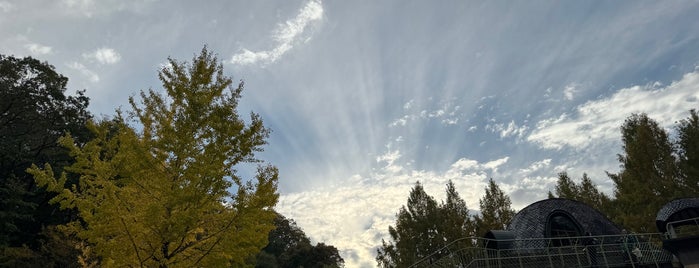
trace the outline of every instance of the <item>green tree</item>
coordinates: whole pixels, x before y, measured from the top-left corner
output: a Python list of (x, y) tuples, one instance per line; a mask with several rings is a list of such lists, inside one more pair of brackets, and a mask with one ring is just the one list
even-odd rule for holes
[(327, 245), (323, 243), (318, 243), (312, 247), (310, 240), (306, 235), (301, 228), (297, 226), (294, 220), (289, 219), (278, 213), (274, 221), (275, 229), (269, 232), (268, 243), (256, 257), (257, 262), (256, 267), (264, 268), (281, 267), (343, 267), (344, 261), (335, 247), (331, 245)]
[(699, 117), (696, 110), (692, 109), (689, 117), (680, 121), (676, 127), (678, 135), (676, 143), (680, 176), (685, 187), (684, 196), (699, 196)]
[(557, 197), (570, 199), (582, 202), (606, 214), (609, 213), (610, 198), (605, 194), (597, 189), (597, 187), (591, 179), (584, 173), (579, 184), (575, 183), (568, 175), (566, 172), (560, 172), (556, 187), (555, 188), (555, 195), (549, 192), (549, 198)]
[(377, 253), (377, 262), (380, 267), (406, 267), (429, 255), (444, 245), (437, 237), (437, 221), (438, 205), (436, 200), (425, 192), (423, 186), (417, 181), (415, 185), (411, 190), (406, 206), (402, 206), (397, 215), (396, 226), (389, 226), (389, 234), (392, 241), (387, 243), (384, 239)]
[[(473, 237), (475, 236), (475, 224), (470, 214), (470, 212), (465, 202), (460, 196), (451, 180), (447, 183), (446, 190), (446, 202), (442, 202), (440, 208), (439, 206), (441, 219), (439, 223), (442, 229), (440, 233), (442, 234), (444, 246), (460, 238)], [(461, 242), (456, 246), (459, 248), (469, 247), (474, 246), (471, 239), (467, 240), (460, 240)]]
[(654, 220), (658, 210), (666, 203), (676, 197), (681, 190), (676, 163), (673, 153), (673, 147), (665, 130), (645, 114), (634, 114), (627, 118), (621, 128), (622, 140), (624, 153), (618, 156), (621, 165), (621, 171), (617, 174), (608, 174), (614, 182), (616, 188), (614, 193), (615, 199), (613, 206), (616, 211), (612, 215), (616, 222), (620, 223), (626, 228), (636, 232), (655, 232)]
[(47, 266), (58, 265), (67, 260), (74, 260), (75, 256), (59, 256), (55, 253), (42, 252), (41, 246), (47, 243), (56, 245), (67, 240), (47, 241), (56, 236), (44, 234), (41, 228), (62, 223), (75, 216), (71, 211), (58, 211), (56, 206), (46, 202), (55, 195), (36, 188), (33, 177), (25, 171), (33, 163), (43, 164), (48, 162), (57, 170), (61, 170), (72, 162), (67, 150), (57, 144), (57, 139), (66, 133), (71, 133), (77, 142), (85, 142), (89, 137), (85, 124), (92, 117), (87, 110), (89, 100), (81, 90), (74, 97), (65, 94), (68, 79), (56, 72), (53, 66), (29, 57), (22, 58), (0, 55), (0, 267), (4, 264), (11, 266)]
[(605, 194), (598, 189), (596, 184), (590, 179), (586, 173), (584, 173), (580, 183), (579, 190), (579, 198), (578, 200), (591, 206), (601, 212), (607, 215), (610, 215), (610, 207), (611, 201), (610, 197)]
[(499, 187), (491, 178), (485, 190), (485, 195), (479, 200), (480, 208), (480, 215), (475, 215), (476, 234), (481, 237), (485, 235), (490, 230), (500, 230), (505, 229), (515, 215), (515, 211), (511, 207), (511, 200)]
[(171, 67), (162, 69), (159, 74), (166, 95), (162, 95), (151, 89), (140, 94), (140, 103), (130, 97), (134, 121), (140, 125), (131, 128), (119, 112), (114, 120), (87, 124), (95, 137), (85, 144), (79, 144), (70, 134), (60, 139), (60, 143), (68, 149), (77, 162), (64, 170), (79, 177), (79, 183), (71, 187), (66, 184), (66, 171), (56, 178), (51, 164), (41, 169), (34, 165), (30, 170), (39, 186), (60, 194), (51, 201), (58, 203), (65, 209), (76, 209), (82, 219), (62, 227), (88, 242), (104, 267), (125, 266), (156, 267), (205, 267), (244, 266), (246, 260), (252, 258), (267, 242), (267, 234), (272, 229), (275, 214), (272, 210), (278, 199), (276, 191), (278, 172), (276, 167), (259, 165), (255, 178), (246, 181), (236, 173), (236, 165), (259, 161), (254, 158), (255, 152), (261, 151), (269, 132), (258, 115), (252, 113), (248, 124), (238, 116), (237, 108), (243, 87), (242, 83), (234, 88), (232, 80), (224, 75), (222, 66), (206, 47), (189, 63), (168, 59)]
[[(397, 215), (395, 227), (389, 226), (390, 243), (382, 239), (382, 244), (378, 250), (376, 259), (379, 267), (406, 267), (429, 256), (435, 260), (442, 256), (432, 255), (443, 247), (459, 239), (474, 236), (474, 225), (465, 202), (459, 195), (454, 186), (453, 181), (448, 181), (446, 188), (446, 200), (440, 204), (431, 196), (427, 194), (421, 184), (417, 182), (411, 191), (406, 206), (401, 207)], [(457, 247), (467, 247), (472, 246), (471, 241), (463, 241)]]
[(323, 268), (331, 268), (344, 267), (344, 261), (340, 256), (337, 249), (333, 246), (322, 243), (317, 243), (316, 246), (302, 245), (292, 249), (289, 259), (281, 267), (295, 268), (296, 267)]
[(578, 186), (575, 182), (573, 182), (566, 172), (562, 172), (557, 175), (559, 175), (557, 183), (554, 190), (556, 195), (560, 198), (564, 198), (576, 200), (579, 198), (580, 194), (579, 192), (580, 190)]

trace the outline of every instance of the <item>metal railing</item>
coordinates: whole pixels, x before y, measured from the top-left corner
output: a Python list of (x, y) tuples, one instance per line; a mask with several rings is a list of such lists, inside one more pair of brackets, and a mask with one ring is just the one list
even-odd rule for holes
[(668, 238), (677, 238), (693, 236), (699, 236), (699, 217), (694, 218), (686, 219), (666, 223), (666, 227), (667, 233)]
[[(465, 238), (457, 240), (440, 249), (410, 266), (411, 268), (426, 267), (484, 267), (488, 268), (521, 267), (534, 267), (539, 268), (554, 267), (659, 267), (672, 262), (672, 254), (662, 249), (662, 235), (657, 232), (647, 234), (637, 234), (606, 236), (565, 237), (529, 239), (501, 240), (496, 240), (481, 238)], [(488, 247), (489, 243), (508, 244), (508, 248), (493, 249)]]

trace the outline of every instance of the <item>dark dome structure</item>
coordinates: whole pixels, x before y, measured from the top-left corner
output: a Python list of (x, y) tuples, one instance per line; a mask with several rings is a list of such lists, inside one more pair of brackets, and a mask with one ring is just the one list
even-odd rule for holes
[(607, 235), (617, 235), (621, 234), (621, 229), (613, 223), (604, 215), (590, 206), (581, 202), (562, 198), (552, 198), (536, 202), (524, 208), (515, 215), (507, 228), (508, 231), (512, 232), (517, 239), (536, 239), (562, 237), (573, 237), (584, 236), (588, 233), (594, 236)]
[(656, 219), (656, 226), (661, 233), (665, 233), (666, 237), (663, 241), (663, 247), (671, 252), (678, 257), (681, 263), (687, 267), (699, 267), (699, 232), (699, 202), (699, 198), (684, 198), (673, 200), (662, 207), (657, 214)]
[(684, 198), (671, 201), (662, 207), (658, 212), (656, 218), (656, 226), (661, 233), (667, 232), (667, 223), (683, 220), (695, 218), (699, 218), (699, 198)]
[[(667, 221), (668, 234), (637, 234), (624, 232), (599, 211), (582, 202), (559, 198), (553, 198), (535, 202), (519, 211), (513, 218), (505, 230), (490, 230), (483, 237), (476, 239), (472, 237), (456, 241), (479, 242), (475, 248), (472, 243), (451, 243), (410, 267), (673, 267), (673, 251), (684, 265), (699, 265), (699, 217), (699, 199), (672, 201), (658, 213), (658, 226)], [(676, 227), (688, 227), (686, 232), (674, 232)], [(659, 239), (663, 239), (663, 248), (658, 245)], [(688, 222), (694, 223), (695, 226), (688, 226)]]

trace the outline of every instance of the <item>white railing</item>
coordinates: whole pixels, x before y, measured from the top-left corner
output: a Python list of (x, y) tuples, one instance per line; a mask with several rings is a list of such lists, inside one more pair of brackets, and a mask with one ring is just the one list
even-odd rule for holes
[[(415, 268), (422, 267), (480, 267), (493, 268), (516, 267), (533, 267), (537, 268), (552, 267), (657, 267), (670, 263), (673, 256), (662, 248), (662, 235), (658, 233), (649, 234), (640, 234), (597, 236), (569, 237), (527, 239), (499, 240), (469, 237), (460, 239), (452, 242), (410, 266)], [(509, 248), (492, 249), (488, 247), (491, 243), (504, 244), (509, 244)]]
[(699, 235), (699, 217), (695, 217), (697, 218), (693, 218), (675, 221), (670, 222), (666, 223), (667, 237), (672, 239), (691, 236), (695, 236)]

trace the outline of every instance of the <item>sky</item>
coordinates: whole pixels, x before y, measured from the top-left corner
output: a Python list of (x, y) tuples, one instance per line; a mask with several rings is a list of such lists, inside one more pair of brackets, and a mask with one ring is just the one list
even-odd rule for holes
[(91, 100), (90, 109), (98, 118), (113, 115), (116, 108), (129, 109), (127, 98), (149, 88), (161, 89), (156, 73), (171, 58), (188, 61), (205, 46), (217, 54), (227, 75), (246, 84), (239, 107), (241, 114), (258, 113), (272, 132), (264, 152), (257, 157), (280, 168), (278, 212), (295, 220), (312, 240), (337, 246), (348, 267), (375, 267), (375, 254), (416, 180), (439, 201), (444, 197), (445, 184), (450, 180), (475, 214), (488, 179), (494, 178), (518, 210), (545, 197), (555, 184), (558, 173), (564, 171), (577, 180), (586, 172), (604, 193), (612, 193), (613, 185), (604, 172), (618, 172), (617, 154), (622, 152), (619, 127), (630, 114), (645, 112), (672, 133), (674, 124), (699, 106), (699, 1), (682, 1), (372, 1), (286, 0), (282, 1), (34, 0), (0, 1), (0, 54), (33, 57), (54, 65), (56, 70), (69, 78), (68, 94), (84, 89)]

